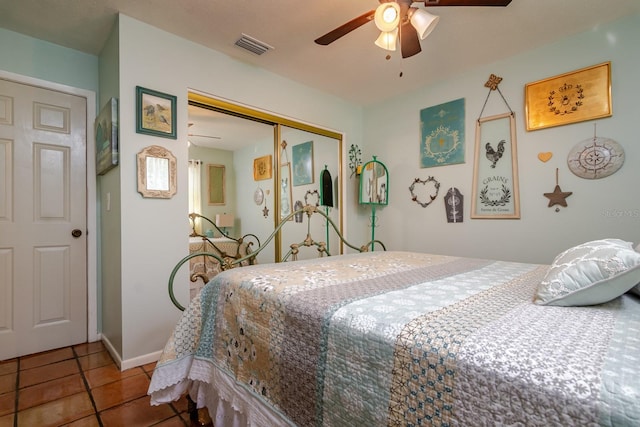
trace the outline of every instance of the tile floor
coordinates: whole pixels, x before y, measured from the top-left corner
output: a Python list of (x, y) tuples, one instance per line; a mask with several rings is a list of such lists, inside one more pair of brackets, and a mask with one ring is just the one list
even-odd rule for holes
[(151, 406), (147, 391), (155, 363), (121, 372), (100, 341), (68, 347), (0, 362), (0, 427), (89, 426), (125, 426), (130, 427), (157, 426), (161, 427), (190, 426), (186, 398), (169, 405)]

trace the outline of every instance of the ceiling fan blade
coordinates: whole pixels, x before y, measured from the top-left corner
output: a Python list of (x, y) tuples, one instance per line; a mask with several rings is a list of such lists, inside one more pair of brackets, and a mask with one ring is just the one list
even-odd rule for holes
[(199, 134), (195, 134), (189, 133), (188, 136), (193, 137), (205, 138), (216, 139), (222, 139), (222, 137), (218, 136), (212, 136)]
[(420, 41), (417, 32), (414, 28), (409, 21), (405, 20), (400, 27), (400, 39), (402, 58), (407, 58), (417, 54), (421, 51)]
[(316, 39), (315, 43), (322, 45), (327, 45), (342, 37), (352, 31), (374, 19), (375, 10), (370, 11), (365, 13), (338, 27), (324, 35)]
[(511, 0), (424, 0), (423, 2), (425, 6), (487, 6), (505, 7), (510, 4)]

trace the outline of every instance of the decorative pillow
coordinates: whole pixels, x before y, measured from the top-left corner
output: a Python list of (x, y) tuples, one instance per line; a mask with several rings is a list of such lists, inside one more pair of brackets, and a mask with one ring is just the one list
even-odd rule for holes
[(584, 243), (564, 251), (555, 258), (543, 281), (539, 284), (534, 300), (535, 304), (562, 306), (577, 306), (601, 304), (616, 298), (640, 283), (640, 252), (633, 250), (632, 243), (617, 239), (604, 239)]
[[(640, 295), (640, 283), (638, 284), (630, 290), (630, 292)], [(640, 252), (640, 242), (635, 248), (636, 252)]]

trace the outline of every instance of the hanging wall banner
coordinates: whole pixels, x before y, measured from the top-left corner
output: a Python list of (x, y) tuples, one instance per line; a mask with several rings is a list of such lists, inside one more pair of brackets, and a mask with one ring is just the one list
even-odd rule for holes
[(423, 109), (420, 113), (421, 127), (420, 162), (422, 168), (464, 163), (465, 142), (465, 100), (463, 98)]
[(519, 219), (520, 215), (515, 124), (514, 113), (504, 113), (504, 114), (478, 119), (476, 126), (476, 133), (471, 218)]

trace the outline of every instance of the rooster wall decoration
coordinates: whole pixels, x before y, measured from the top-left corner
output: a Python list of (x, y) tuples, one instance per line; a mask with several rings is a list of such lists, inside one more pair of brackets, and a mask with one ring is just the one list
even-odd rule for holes
[(498, 142), (497, 149), (494, 149), (488, 141), (485, 146), (486, 154), (487, 159), (491, 162), (490, 168), (495, 168), (498, 161), (502, 156), (504, 152), (505, 139)]

